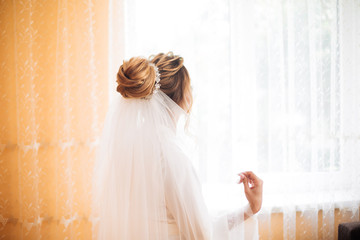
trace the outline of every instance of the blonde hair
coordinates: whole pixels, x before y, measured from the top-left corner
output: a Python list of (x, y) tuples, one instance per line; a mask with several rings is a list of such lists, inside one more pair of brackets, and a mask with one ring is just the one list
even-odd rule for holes
[(117, 84), (118, 82), (117, 91), (125, 98), (141, 98), (146, 97), (152, 94), (155, 83), (155, 72), (154, 68), (149, 65), (149, 61), (147, 59), (139, 57), (134, 57), (127, 61), (123, 61), (123, 64), (121, 65), (117, 74)]
[[(160, 90), (166, 94), (175, 102), (180, 106), (187, 106), (189, 113), (193, 101), (191, 92), (190, 77), (188, 72), (183, 63), (184, 62), (183, 58), (170, 52), (166, 54), (162, 53), (150, 56), (149, 60), (139, 57), (133, 57), (128, 61), (124, 61), (120, 67), (117, 76), (117, 91), (122, 94), (123, 97), (128, 98), (143, 98), (152, 94), (155, 86), (155, 69), (149, 65), (149, 61), (157, 66), (160, 74), (160, 83), (161, 85)], [(186, 99), (186, 94), (188, 94), (188, 99)]]

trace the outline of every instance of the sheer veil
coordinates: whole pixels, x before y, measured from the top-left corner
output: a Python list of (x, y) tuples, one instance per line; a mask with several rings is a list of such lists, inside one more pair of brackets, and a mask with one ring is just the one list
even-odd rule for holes
[(201, 187), (190, 161), (182, 147), (182, 142), (176, 133), (177, 128), (181, 128), (178, 123), (179, 118), (186, 116), (186, 112), (162, 91), (159, 91), (146, 99), (126, 99), (118, 95), (111, 104), (107, 114), (96, 157), (93, 175), (93, 216), (99, 220), (93, 225), (98, 239), (169, 239), (173, 231), (172, 224), (176, 226), (175, 234), (179, 237), (174, 239), (212, 239), (212, 223), (211, 218), (208, 214), (201, 191)]
[[(187, 171), (185, 161), (189, 161), (178, 147), (175, 136), (177, 120), (186, 113), (163, 92), (159, 91), (148, 99), (126, 99), (119, 96), (112, 103), (106, 118), (105, 123), (95, 164), (93, 182), (93, 193), (94, 213), (98, 220), (98, 239), (168, 239), (167, 209), (168, 203), (173, 196), (171, 192), (182, 191), (180, 186), (186, 177), (178, 171)], [(189, 218), (182, 222), (181, 230), (185, 236), (193, 234), (206, 234), (206, 211), (202, 211), (202, 207), (196, 209), (198, 204), (194, 203), (192, 209), (175, 209), (182, 204), (178, 202), (173, 210), (188, 214)], [(205, 220), (195, 219), (189, 215), (195, 212)], [(165, 191), (170, 179), (172, 191)], [(186, 199), (180, 199), (177, 201), (186, 201)], [(173, 163), (164, 162), (165, 160)]]

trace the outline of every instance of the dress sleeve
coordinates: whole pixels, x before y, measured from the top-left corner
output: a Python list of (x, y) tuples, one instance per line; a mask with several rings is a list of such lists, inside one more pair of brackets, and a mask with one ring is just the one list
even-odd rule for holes
[[(234, 211), (223, 212), (212, 216), (208, 212), (201, 189), (201, 185), (194, 168), (188, 157), (179, 149), (173, 147), (173, 144), (169, 144), (165, 149), (164, 154), (165, 190), (166, 206), (177, 225), (182, 239), (205, 239), (219, 240), (236, 239), (258, 239), (257, 230), (257, 221), (254, 217), (248, 205)], [(248, 214), (250, 218), (245, 221), (247, 225), (244, 225), (244, 213)]]
[[(227, 239), (258, 239), (258, 223), (256, 217), (251, 210), (249, 204), (245, 205), (245, 206), (234, 211), (228, 211), (219, 213), (213, 216), (212, 227), (213, 229), (212, 236), (214, 240)], [(244, 218), (246, 215), (246, 221)]]

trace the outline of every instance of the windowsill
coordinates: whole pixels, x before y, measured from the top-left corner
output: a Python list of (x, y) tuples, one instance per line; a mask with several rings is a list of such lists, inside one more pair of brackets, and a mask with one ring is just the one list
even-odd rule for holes
[[(360, 197), (358, 192), (352, 191), (317, 191), (310, 193), (291, 193), (283, 194), (285, 193), (271, 194), (264, 192), (263, 197), (263, 204), (259, 214), (266, 213), (280, 213), (291, 210), (300, 211), (312, 210), (316, 209), (319, 210), (333, 208), (337, 208), (341, 209), (346, 208), (360, 208)], [(243, 191), (243, 186), (235, 184), (203, 184), (203, 191), (207, 205), (210, 211), (237, 209), (247, 204), (247, 200)]]
[(319, 192), (307, 194), (303, 193), (303, 194), (288, 195), (280, 194), (264, 194), (263, 206), (261, 212), (281, 213), (287, 210), (303, 211), (315, 209), (320, 210), (331, 208), (359, 208), (360, 204), (360, 198), (356, 196), (356, 192), (346, 191), (338, 191), (334, 192)]

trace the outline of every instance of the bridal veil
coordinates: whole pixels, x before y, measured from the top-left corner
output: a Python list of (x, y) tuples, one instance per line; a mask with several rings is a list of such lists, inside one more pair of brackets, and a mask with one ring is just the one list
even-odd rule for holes
[(250, 218), (247, 235), (245, 233), (246, 225), (240, 221), (236, 230), (228, 230), (228, 215), (224, 214), (214, 217), (209, 215), (201, 191), (201, 186), (191, 162), (184, 149), (184, 143), (177, 133), (177, 129), (184, 127), (177, 124), (178, 120), (186, 115), (185, 111), (163, 92), (159, 91), (148, 98), (136, 99), (128, 99), (118, 95), (111, 104), (107, 114), (96, 157), (93, 179), (93, 214), (98, 220), (95, 225), (98, 239), (110, 240), (121, 239), (160, 239), (216, 239), (220, 240), (230, 239), (232, 232), (238, 231), (234, 239), (257, 239), (257, 221)]

